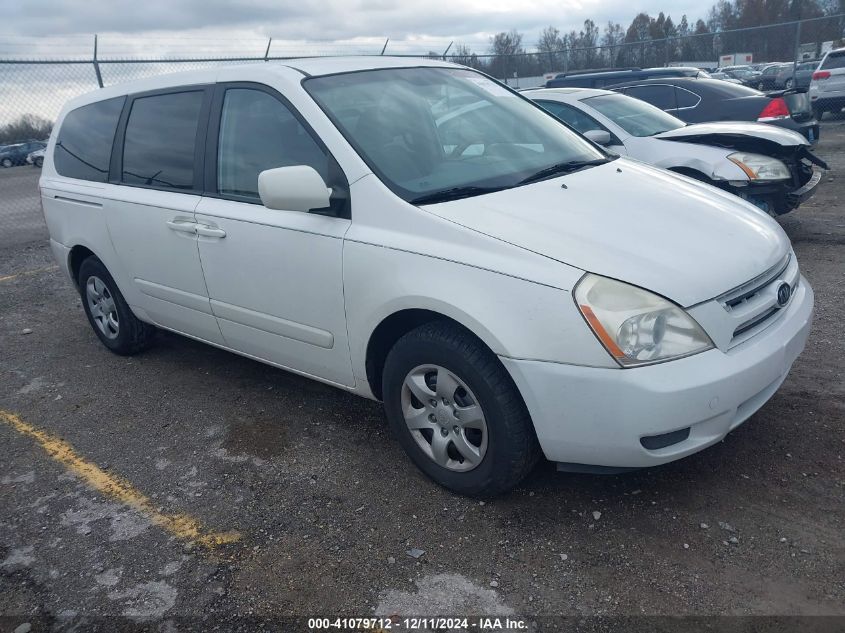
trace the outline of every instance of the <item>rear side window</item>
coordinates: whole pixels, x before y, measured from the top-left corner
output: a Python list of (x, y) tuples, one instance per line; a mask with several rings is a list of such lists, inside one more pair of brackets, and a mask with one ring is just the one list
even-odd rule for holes
[(196, 137), (199, 119), (205, 93), (201, 91), (192, 91), (135, 98), (126, 126), (121, 181), (127, 184), (182, 190), (193, 188), (194, 182)]
[(822, 65), (821, 69), (827, 70), (845, 68), (845, 51), (842, 52), (829, 54)]
[(701, 100), (698, 95), (688, 90), (682, 88), (676, 87), (675, 91), (677, 102), (677, 108), (691, 108), (696, 106)]
[(649, 85), (645, 86), (637, 86), (626, 89), (625, 94), (642, 100), (664, 110), (673, 109), (677, 108), (674, 86), (662, 85)]
[(233, 88), (226, 91), (223, 103), (220, 125), (217, 164), (218, 193), (222, 195), (238, 196), (258, 199), (258, 176), (261, 171), (283, 166), (306, 165), (315, 169), (324, 179), (328, 181), (328, 157), (289, 109), (272, 95), (260, 90)]
[(113, 141), (121, 112), (125, 101), (125, 96), (86, 105), (67, 113), (59, 132), (54, 152), (54, 162), (57, 172), (62, 176), (97, 182), (107, 182)]

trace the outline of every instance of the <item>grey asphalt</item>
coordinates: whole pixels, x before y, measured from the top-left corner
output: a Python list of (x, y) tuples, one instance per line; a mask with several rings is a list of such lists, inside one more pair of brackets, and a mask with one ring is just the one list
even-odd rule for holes
[(37, 192), (38, 180), (41, 170), (29, 165), (0, 169), (0, 250), (13, 246), (38, 240), (45, 240), (48, 236)]

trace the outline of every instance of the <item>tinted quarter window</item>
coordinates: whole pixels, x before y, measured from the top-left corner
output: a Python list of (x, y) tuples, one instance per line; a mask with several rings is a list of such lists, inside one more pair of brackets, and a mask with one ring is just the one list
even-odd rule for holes
[(244, 196), (258, 199), (258, 176), (261, 171), (283, 166), (306, 165), (314, 168), (328, 182), (328, 157), (316, 143), (309, 133), (284, 104), (270, 94), (259, 90), (234, 88), (226, 91), (222, 109), (218, 149), (218, 194)]
[(675, 91), (673, 86), (663, 85), (650, 85), (648, 86), (637, 86), (627, 89), (625, 93), (629, 96), (637, 98), (647, 102), (663, 110), (672, 109), (676, 108)]
[(694, 107), (700, 102), (700, 98), (697, 94), (685, 89), (676, 87), (675, 91), (677, 102), (677, 108), (689, 108)]
[(193, 185), (195, 160), (194, 155), (199, 117), (204, 95), (203, 91), (192, 91), (138, 98), (133, 102), (126, 128), (123, 155), (122, 178), (123, 183), (175, 189), (191, 189)]
[(119, 97), (80, 107), (67, 114), (60, 129), (54, 152), (54, 161), (57, 172), (63, 176), (97, 182), (107, 182), (110, 159), (114, 137), (120, 115), (125, 101), (125, 97)]

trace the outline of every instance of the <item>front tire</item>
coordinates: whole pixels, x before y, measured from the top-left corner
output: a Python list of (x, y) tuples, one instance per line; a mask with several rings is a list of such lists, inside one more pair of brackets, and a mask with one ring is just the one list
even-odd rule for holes
[(132, 312), (107, 269), (97, 257), (89, 257), (81, 264), (78, 277), (78, 284), (85, 313), (95, 333), (103, 344), (114, 353), (121, 355), (132, 355), (148, 349), (153, 343), (156, 331), (155, 327), (139, 320)]
[(34, 159), (34, 163), (35, 167), (40, 168), (44, 167), (43, 166), (43, 157), (38, 157)]
[(385, 411), (392, 430), (415, 465), (437, 483), (459, 494), (480, 497), (494, 496), (511, 490), (534, 468), (540, 453), (529, 414), (513, 381), (497, 357), (473, 335), (454, 323), (436, 321), (425, 324), (403, 336), (388, 353), (383, 374), (383, 391)]

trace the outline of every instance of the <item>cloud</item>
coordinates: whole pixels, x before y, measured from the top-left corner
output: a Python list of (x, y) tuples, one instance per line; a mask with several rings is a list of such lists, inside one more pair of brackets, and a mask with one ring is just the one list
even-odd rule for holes
[[(260, 40), (267, 37), (290, 42), (339, 43), (345, 45), (391, 38), (393, 42), (409, 44), (453, 40), (467, 44), (484, 53), (490, 34), (515, 28), (525, 34), (525, 45), (532, 46), (542, 28), (551, 24), (563, 31), (579, 28), (588, 17), (601, 26), (609, 20), (628, 25), (638, 11), (647, 11), (654, 15), (667, 8), (664, 1), (644, 0), (636, 8), (624, 0), (428, 0), (422, 2), (404, 0), (240, 0), (234, 3), (223, 0), (88, 0), (42, 0), (38, 2), (15, 2), (4, 8), (7, 36), (52, 37), (99, 33), (104, 34), (104, 41), (121, 36), (146, 36), (158, 38), (147, 42), (148, 47), (166, 46), (165, 40), (179, 41), (208, 38), (207, 46), (224, 46), (232, 39)], [(702, 5), (688, 0), (676, 0), (669, 10), (677, 22), (683, 12), (696, 19), (703, 10)], [(0, 35), (0, 50), (4, 40)]]

